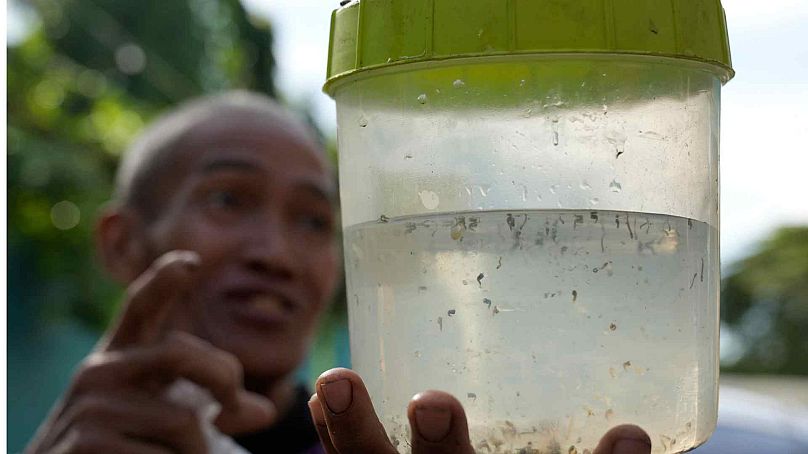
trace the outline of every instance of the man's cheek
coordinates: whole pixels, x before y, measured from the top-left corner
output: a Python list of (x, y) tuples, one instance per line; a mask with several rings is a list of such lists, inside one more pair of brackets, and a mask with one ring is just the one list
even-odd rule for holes
[(341, 268), (342, 263), (340, 254), (337, 252), (336, 247), (333, 247), (325, 261), (326, 262), (323, 275), (325, 283), (325, 293), (330, 297), (334, 290), (336, 290), (337, 279), (342, 275)]

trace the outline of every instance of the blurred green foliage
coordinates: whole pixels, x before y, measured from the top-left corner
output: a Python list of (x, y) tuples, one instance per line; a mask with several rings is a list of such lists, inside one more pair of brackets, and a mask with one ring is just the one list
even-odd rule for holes
[(228, 88), (246, 88), (276, 96), (273, 81), (272, 33), (268, 24), (248, 15), (238, 0), (30, 0), (14, 0), (19, 8), (33, 9), (37, 20), (25, 39), (7, 48), (8, 134), (8, 383), (8, 452), (20, 451), (68, 381), (73, 367), (87, 352), (116, 309), (120, 299), (121, 289), (105, 278), (94, 257), (92, 233), (99, 209), (111, 194), (113, 178), (119, 155), (144, 125), (167, 108), (188, 98)]
[(808, 375), (808, 287), (808, 227), (792, 227), (781, 229), (763, 243), (756, 253), (736, 264), (722, 282), (721, 309), (721, 318), (738, 343), (739, 356), (724, 368), (730, 372)]
[(146, 123), (163, 110), (179, 101), (209, 92), (231, 88), (248, 88), (275, 96), (272, 74), (271, 33), (268, 25), (249, 16), (237, 0), (126, 1), (68, 0), (37, 0), (32, 3), (42, 24), (25, 41), (8, 49), (8, 101), (9, 263), (25, 265), (9, 283), (11, 288), (38, 289), (17, 303), (31, 313), (32, 321), (74, 316), (98, 330), (103, 327), (114, 309), (119, 290), (101, 278), (93, 257), (91, 235), (98, 208), (108, 199), (119, 154)]

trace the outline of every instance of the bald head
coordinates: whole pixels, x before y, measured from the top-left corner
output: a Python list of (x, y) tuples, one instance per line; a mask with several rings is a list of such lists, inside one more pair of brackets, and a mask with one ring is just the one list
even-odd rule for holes
[(322, 154), (322, 149), (310, 127), (290, 113), (268, 96), (244, 91), (232, 91), (187, 102), (161, 117), (146, 129), (125, 153), (116, 177), (114, 199), (118, 204), (135, 209), (147, 219), (152, 219), (158, 215), (161, 207), (160, 201), (166, 198), (165, 190), (170, 187), (170, 177), (193, 150), (186, 146), (202, 133), (209, 133), (213, 129), (224, 133), (229, 129), (240, 129), (251, 128), (267, 132), (281, 132), (294, 137), (316, 153)]

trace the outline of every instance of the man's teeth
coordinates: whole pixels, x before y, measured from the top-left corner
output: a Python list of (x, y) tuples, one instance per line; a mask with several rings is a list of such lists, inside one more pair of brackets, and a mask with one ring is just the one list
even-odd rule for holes
[(253, 307), (257, 308), (268, 309), (280, 309), (284, 306), (282, 302), (279, 298), (269, 295), (256, 295), (249, 299), (248, 304)]

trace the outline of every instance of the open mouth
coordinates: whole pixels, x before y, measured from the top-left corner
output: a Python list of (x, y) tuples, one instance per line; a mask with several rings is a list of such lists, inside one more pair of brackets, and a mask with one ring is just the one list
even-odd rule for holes
[(272, 293), (252, 291), (231, 291), (226, 294), (229, 303), (236, 316), (243, 321), (249, 322), (254, 324), (269, 325), (281, 324), (290, 321), (294, 313), (295, 306), (292, 302), (280, 295)]

